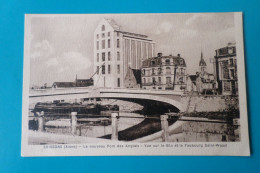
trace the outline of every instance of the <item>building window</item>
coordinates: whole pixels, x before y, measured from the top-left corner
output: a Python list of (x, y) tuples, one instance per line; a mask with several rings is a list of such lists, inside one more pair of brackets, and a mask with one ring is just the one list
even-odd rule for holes
[(171, 77), (166, 77), (166, 84), (171, 84)]
[(117, 78), (117, 86), (120, 87), (120, 78)]
[(108, 48), (110, 48), (110, 39), (108, 39)]
[(120, 46), (120, 42), (118, 38), (117, 40), (117, 48), (121, 47)]
[(234, 69), (230, 69), (230, 75), (231, 79), (235, 79), (235, 73)]
[(99, 53), (97, 53), (97, 62), (99, 62)]
[(105, 74), (105, 65), (102, 65), (102, 74)]
[(233, 64), (233, 59), (230, 59), (230, 66), (233, 67), (234, 63)]
[(230, 82), (225, 82), (227, 81), (223, 82), (224, 83), (224, 87), (223, 85), (224, 88), (224, 91), (231, 91)]
[(102, 38), (105, 38), (105, 33), (102, 33)]
[(111, 72), (111, 67), (112, 66), (108, 65), (108, 74), (112, 73)]
[(155, 65), (155, 61), (151, 61), (152, 65)]
[(102, 40), (102, 49), (105, 49), (105, 40)]
[(168, 59), (165, 60), (166, 65), (170, 65), (170, 60)]
[(156, 80), (154, 76), (152, 79), (152, 83), (155, 85), (156, 84)]
[(180, 77), (179, 80), (180, 83), (184, 83), (184, 78), (182, 77)]
[(166, 67), (166, 74), (171, 74), (171, 68), (170, 67)]
[(96, 38), (99, 39), (99, 34), (97, 34)]
[(158, 77), (158, 82), (160, 86), (161, 83), (161, 77)]
[(150, 68), (149, 70), (145, 70), (147, 71), (145, 72), (148, 77), (150, 74)]
[(108, 52), (108, 61), (112, 60), (111, 59), (111, 54), (112, 53)]
[(105, 31), (105, 25), (102, 25), (102, 31)]
[(145, 69), (142, 70), (142, 75), (146, 76), (145, 75)]
[(180, 74), (184, 74), (184, 69), (182, 68), (180, 68)]
[(155, 75), (155, 70), (156, 69), (152, 68), (152, 75)]
[(183, 65), (183, 59), (180, 59), (180, 65)]
[(120, 65), (117, 65), (117, 74), (120, 74)]
[(97, 70), (96, 73), (99, 74), (99, 66), (97, 66)]
[(146, 82), (146, 78), (143, 78), (143, 82), (145, 85)]
[(107, 35), (108, 35), (109, 38), (110, 36), (110, 32), (109, 31)]
[(226, 60), (222, 62), (223, 74), (223, 78), (225, 79), (229, 79), (229, 75), (228, 64), (228, 60)]
[(103, 52), (102, 55), (102, 61), (105, 61), (105, 52)]
[(161, 74), (162, 72), (162, 68), (158, 68), (158, 74)]
[(99, 41), (97, 41), (97, 50), (99, 50)]
[(117, 52), (117, 60), (120, 61), (120, 52)]
[(119, 37), (119, 32), (117, 32), (117, 36)]

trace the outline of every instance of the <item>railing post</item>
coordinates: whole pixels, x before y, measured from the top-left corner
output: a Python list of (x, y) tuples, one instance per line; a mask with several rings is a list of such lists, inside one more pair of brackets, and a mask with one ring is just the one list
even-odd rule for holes
[(240, 119), (233, 119), (233, 124), (235, 127), (234, 126), (234, 131), (235, 141), (241, 141), (241, 136), (240, 135), (241, 131), (240, 126)]
[(168, 125), (169, 127), (168, 122), (168, 115), (162, 115), (160, 116), (161, 122), (161, 127), (163, 134), (162, 133), (162, 138), (164, 142), (168, 142), (169, 140), (169, 130)]
[(118, 140), (118, 113), (113, 113), (111, 114), (112, 122), (112, 133), (111, 140)]
[(77, 112), (71, 112), (71, 133), (74, 135), (78, 134), (77, 133)]
[(44, 128), (45, 124), (44, 115), (44, 111), (40, 112), (42, 113), (36, 112), (36, 113), (38, 117), (38, 131), (42, 132), (45, 131), (45, 126)]

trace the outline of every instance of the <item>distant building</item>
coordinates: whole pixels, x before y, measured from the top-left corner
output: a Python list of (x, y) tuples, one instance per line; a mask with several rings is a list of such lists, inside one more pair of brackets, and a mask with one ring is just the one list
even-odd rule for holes
[(142, 61), (154, 56), (154, 51), (155, 43), (148, 36), (140, 34), (125, 31), (111, 19), (103, 19), (98, 25), (94, 33), (94, 72), (96, 72), (93, 78), (94, 80), (94, 86), (99, 87), (104, 87), (121, 88), (125, 86), (124, 81), (129, 65), (131, 69), (141, 69)]
[(93, 79), (92, 78), (90, 79), (76, 79), (75, 82), (76, 87), (86, 87), (94, 85), (93, 84)]
[(214, 75), (207, 72), (203, 73), (197, 73), (196, 83), (197, 91), (200, 94), (215, 94), (216, 92), (216, 83)]
[(65, 88), (80, 87), (88, 87), (93, 85), (93, 81), (92, 77), (91, 79), (77, 79), (77, 75), (76, 78), (74, 82), (54, 82), (52, 86), (52, 88)]
[(143, 61), (142, 69), (142, 88), (145, 89), (171, 90), (173, 90), (180, 91), (185, 89), (186, 87), (186, 64), (184, 58), (180, 57), (180, 53), (176, 56), (168, 55), (170, 56), (162, 56), (162, 53), (158, 53), (157, 57), (153, 57)]
[(237, 64), (236, 49), (236, 45), (231, 43), (230, 42), (227, 46), (216, 50), (216, 55), (214, 58), (215, 62), (214, 71), (218, 85), (218, 90), (219, 94), (228, 95), (234, 95), (238, 94), (238, 84), (237, 79), (238, 81), (237, 74)]
[(203, 57), (203, 53), (201, 51), (201, 58), (199, 64), (199, 71), (195, 74), (197, 75), (191, 75), (187, 76), (187, 90), (185, 90), (189, 92), (191, 91), (196, 92), (199, 94), (215, 94), (216, 92), (217, 87), (215, 79), (214, 74), (208, 73), (207, 70), (207, 65)]
[(129, 67), (125, 77), (124, 86), (126, 88), (141, 88), (141, 70), (139, 69), (132, 69)]
[(75, 82), (54, 82), (52, 86), (52, 88), (67, 88), (76, 87), (76, 86)]

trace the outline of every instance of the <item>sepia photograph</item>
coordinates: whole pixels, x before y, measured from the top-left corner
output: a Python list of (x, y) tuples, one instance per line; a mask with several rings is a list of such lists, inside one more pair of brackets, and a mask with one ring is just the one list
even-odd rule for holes
[(22, 156), (94, 155), (250, 155), (249, 149), (244, 58), (242, 18), (242, 13), (161, 13), (156, 14), (25, 14), (24, 67), (22, 131)]

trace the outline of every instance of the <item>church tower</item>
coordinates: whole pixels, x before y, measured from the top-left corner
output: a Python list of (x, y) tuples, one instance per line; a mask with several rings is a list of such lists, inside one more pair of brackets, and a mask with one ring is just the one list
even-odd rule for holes
[(199, 71), (200, 73), (204, 73), (206, 71), (207, 65), (204, 59), (203, 58), (203, 54), (201, 51), (201, 58), (199, 64)]

